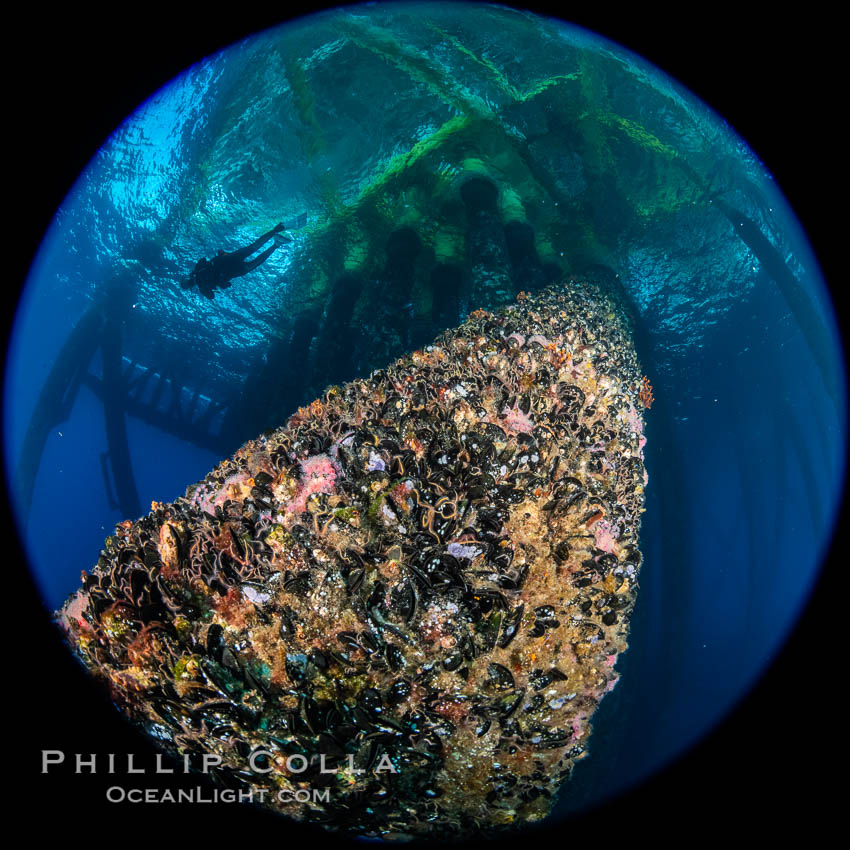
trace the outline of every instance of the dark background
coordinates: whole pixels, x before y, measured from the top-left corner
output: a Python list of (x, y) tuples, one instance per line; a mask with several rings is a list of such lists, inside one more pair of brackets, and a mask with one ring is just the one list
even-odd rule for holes
[[(636, 790), (556, 829), (557, 841), (571, 844), (642, 837), (649, 840), (739, 839), (785, 834), (790, 827), (802, 827), (812, 841), (843, 814), (839, 799), (846, 714), (840, 704), (842, 588), (834, 551), (808, 608), (778, 660), (735, 713), (684, 758)], [(4, 333), (9, 331), (16, 296), (53, 214), (81, 170), (118, 124), (150, 95), (191, 64), (234, 41), (283, 20), (291, 6), (268, 12), (219, 7), (194, 15), (151, 4), (112, 9), (109, 16), (69, 6), (50, 13), (34, 4), (18, 10), (18, 24), (8, 28), (5, 46), (6, 213), (15, 216), (3, 239)], [(640, 54), (679, 80), (721, 114), (750, 145), (771, 171), (806, 229), (847, 327), (839, 253), (848, 238), (838, 228), (846, 223), (846, 148), (838, 129), (844, 99), (837, 23), (801, 8), (793, 18), (763, 17), (739, 9), (682, 5), (671, 11), (648, 10), (638, 3), (622, 9), (607, 4), (596, 13), (568, 5), (528, 4), (594, 30)], [(110, 805), (103, 796), (110, 784), (194, 788), (198, 779), (164, 781), (155, 776), (75, 776), (69, 767), (40, 775), (40, 750), (97, 753), (103, 765), (107, 753), (137, 753), (137, 762), (153, 770), (153, 752), (94, 689), (52, 632), (11, 527), (5, 535), (6, 608), (13, 620), (4, 619), (4, 700), (10, 713), (6, 731), (14, 750), (8, 757), (9, 803), (24, 794), (43, 814), (12, 810), (12, 819), (47, 841), (82, 835), (96, 845), (108, 841), (190, 840), (194, 846), (235, 833), (248, 842), (299, 841), (303, 832), (279, 819), (237, 806)]]

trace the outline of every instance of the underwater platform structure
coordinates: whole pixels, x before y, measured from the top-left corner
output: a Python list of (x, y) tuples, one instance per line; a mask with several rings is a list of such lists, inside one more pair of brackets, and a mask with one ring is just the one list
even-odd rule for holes
[[(311, 280), (293, 286), (308, 295), (293, 323), (290, 305), (281, 305), (280, 326), (284, 335), (270, 343), (262, 373), (246, 377), (244, 387), (231, 398), (212, 399), (184, 385), (158, 367), (135, 362), (131, 354), (123, 353), (120, 325), (126, 293), (103, 297), (77, 322), (50, 373), (31, 418), (16, 475), (21, 502), (28, 510), (41, 455), (50, 431), (67, 418), (80, 387), (87, 386), (104, 404), (109, 445), (103, 456), (105, 485), (125, 516), (138, 516), (140, 509), (126, 442), (125, 416), (133, 416), (169, 434), (225, 456), (260, 427), (273, 427), (328, 384), (355, 376), (351, 368), (352, 342), (344, 339), (368, 310), (380, 328), (371, 350), (360, 350), (361, 365), (372, 367), (402, 353), (409, 344), (457, 321), (470, 298), (477, 300), (490, 287), (489, 302), (512, 295), (504, 285), (511, 260), (505, 238), (494, 233), (498, 226), (494, 210), (479, 212), (473, 254), (495, 249), (502, 289), (479, 274), (478, 292), (470, 293), (464, 250), (465, 215), (455, 187), (459, 173), (487, 174), (484, 160), (504, 159), (502, 171), (522, 172), (521, 183), (530, 181), (530, 167), (545, 184), (533, 190), (545, 202), (557, 203), (558, 190), (500, 122), (481, 100), (464, 93), (437, 64), (388, 38), (376, 28), (351, 22), (353, 37), (363, 49), (380, 54), (463, 112), (391, 161), (354, 202), (343, 206), (329, 181), (326, 187), (326, 214), (319, 225), (309, 225), (292, 273), (298, 277), (298, 259)], [(535, 252), (533, 233), (518, 221), (526, 216), (517, 208), (507, 213), (515, 219), (514, 260), (522, 288), (536, 288), (557, 278), (561, 270), (551, 263), (545, 271)], [(317, 152), (323, 148), (323, 132), (309, 113), (313, 95), (303, 71), (293, 62), (287, 70), (303, 114), (303, 126)], [(416, 275), (429, 262), (434, 297), (417, 286)], [(553, 79), (522, 99), (526, 100), (561, 82)], [(383, 277), (389, 286), (369, 287), (368, 277)], [(418, 323), (410, 320), (411, 298), (417, 298)], [(310, 367), (293, 370), (291, 364), (307, 358)], [(505, 204), (518, 204), (518, 196), (510, 190)], [(329, 258), (329, 262), (312, 264), (312, 258)]]
[[(321, 209), (299, 221), (298, 240), (287, 274), (287, 292), (298, 292), (297, 304), (283, 295), (260, 366), (242, 376), (242, 386), (217, 396), (127, 350), (121, 329), (123, 307), (107, 306), (108, 293), (77, 322), (48, 377), (32, 416), (16, 475), (22, 505), (28, 506), (47, 436), (68, 414), (81, 385), (103, 401), (109, 443), (103, 456), (107, 489), (125, 517), (140, 513), (126, 438), (125, 418), (131, 415), (173, 436), (225, 456), (262, 430), (279, 427), (293, 411), (335, 384), (362, 375), (423, 344), (476, 309), (493, 309), (510, 302), (520, 291), (533, 292), (570, 274), (604, 278), (626, 298), (617, 278), (623, 245), (687, 209), (712, 204), (735, 236), (766, 267), (798, 319), (825, 378), (830, 379), (824, 329), (792, 271), (755, 222), (713, 192), (714, 178), (632, 116), (622, 114), (612, 82), (620, 66), (610, 58), (610, 68), (579, 53), (577, 69), (542, 79), (521, 90), (497, 66), (433, 22), (427, 24), (447, 50), (463, 57), (480, 79), (475, 89), (464, 85), (440, 62), (376, 23), (352, 16), (338, 20), (351, 49), (376, 58), (445, 106), (447, 119), (392, 156), (351, 195), (343, 196), (332, 174), (317, 172)], [(309, 159), (319, 158), (330, 145), (317, 105), (324, 95), (314, 86), (316, 68), (291, 57), (281, 64), (298, 118), (301, 147)], [(228, 154), (224, 147), (209, 154), (211, 162)]]

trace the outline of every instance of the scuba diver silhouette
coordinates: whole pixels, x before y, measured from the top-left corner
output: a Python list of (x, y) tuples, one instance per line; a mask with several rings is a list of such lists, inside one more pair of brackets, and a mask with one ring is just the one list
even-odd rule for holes
[[(209, 299), (214, 299), (216, 289), (224, 289), (230, 286), (233, 279), (249, 273), (266, 261), (282, 241), (292, 241), (288, 235), (282, 235), (285, 229), (282, 222), (247, 246), (232, 252), (219, 251), (211, 261), (203, 258), (198, 261), (187, 279), (181, 282), (182, 289), (189, 289), (196, 285), (200, 293)], [(270, 239), (275, 239), (273, 244), (252, 260), (246, 259)]]

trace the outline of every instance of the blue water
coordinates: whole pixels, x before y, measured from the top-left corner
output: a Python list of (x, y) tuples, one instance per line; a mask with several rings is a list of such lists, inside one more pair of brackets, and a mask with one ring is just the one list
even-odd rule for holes
[[(55, 218), (26, 285), (8, 354), (4, 408), (6, 465), (14, 474), (39, 393), (72, 326), (114, 281), (133, 295), (121, 342), (127, 359), (169, 375), (203, 399), (231, 400), (249, 377), (264, 374), (270, 340), (288, 343), (297, 317), (307, 308), (325, 309), (332, 277), (363, 256), (364, 292), (347, 327), (353, 338), (373, 320), (368, 306), (382, 285), (375, 256), (393, 225), (409, 224), (432, 246), (457, 223), (432, 193), (451, 198), (464, 174), (485, 173), (503, 188), (503, 215), (518, 215), (505, 190), (516, 192), (544, 257), (567, 273), (595, 263), (614, 269), (637, 314), (636, 347), (657, 396), (647, 419), (649, 484), (642, 533), (644, 563), (628, 652), (618, 661), (622, 682), (603, 703), (590, 749), (562, 810), (574, 810), (643, 779), (707, 732), (746, 692), (781, 646), (810, 592), (833, 528), (846, 462), (845, 379), (834, 316), (820, 272), (792, 211), (756, 156), (721, 120), (682, 87), (621, 48), (549, 19), (471, 5), (435, 13), (428, 6), (372, 7), (330, 13), (248, 40), (193, 67), (129, 118), (96, 156)], [(8, 482), (32, 569), (49, 610), (62, 604), (123, 514), (112, 502), (100, 465), (107, 446), (102, 402), (84, 381), (67, 419), (52, 428), (40, 460), (30, 509), (22, 505), (19, 482)], [(140, 505), (172, 500), (240, 444), (236, 432), (213, 452), (128, 416), (127, 437)], [(199, 257), (245, 245), (279, 220), (287, 223), (296, 240), (210, 302), (178, 284)], [(425, 281), (434, 252), (419, 261), (410, 343), (420, 344), (436, 332)], [(719, 202), (735, 209), (776, 250), (769, 262), (741, 238)], [(345, 367), (371, 369), (370, 348), (360, 336)], [(528, 189), (528, 173), (506, 156), (516, 148), (548, 193)], [(320, 354), (313, 350), (286, 363), (293, 374), (308, 370)], [(481, 127), (447, 131), (446, 124), (467, 114), (482, 120)], [(439, 176), (436, 188), (415, 169), (418, 160)], [(287, 403), (304, 403), (315, 388), (307, 382)], [(101, 365), (97, 354), (88, 369), (97, 378)], [(788, 273), (795, 295), (776, 279)], [(386, 177), (408, 168), (409, 181)], [(259, 418), (243, 439), (266, 426)]]

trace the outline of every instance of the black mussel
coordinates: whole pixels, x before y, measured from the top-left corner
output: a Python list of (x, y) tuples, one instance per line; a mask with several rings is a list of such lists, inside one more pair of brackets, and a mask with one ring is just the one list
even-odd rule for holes
[(384, 655), (391, 670), (396, 671), (403, 669), (406, 665), (406, 660), (404, 655), (396, 645), (392, 644), (387, 644), (385, 650)]
[(504, 572), (508, 570), (513, 562), (514, 552), (512, 548), (500, 546), (496, 548), (496, 553), (491, 559), (492, 563), (500, 572)]
[(378, 651), (380, 647), (378, 640), (371, 632), (365, 630), (360, 632), (359, 637), (359, 646), (368, 654), (372, 654)]
[(455, 652), (444, 659), (442, 663), (444, 668), (450, 672), (458, 669), (463, 663), (464, 659), (462, 653)]
[(359, 705), (354, 707), (351, 713), (351, 717), (355, 725), (360, 729), (368, 732), (373, 730), (374, 722), (371, 712)]
[(409, 622), (412, 618), (416, 611), (418, 596), (414, 582), (406, 578), (404, 581), (394, 587), (390, 593), (390, 611), (398, 616), (405, 622)]
[(346, 631), (337, 632), (337, 640), (344, 646), (350, 649), (359, 649), (360, 647), (357, 636), (354, 632)]
[(585, 393), (577, 386), (563, 383), (559, 383), (556, 390), (558, 397), (571, 412), (576, 412), (580, 411), (585, 402)]
[(529, 569), (528, 563), (524, 563), (519, 568), (509, 571), (503, 575), (499, 575), (497, 581), (500, 587), (507, 590), (521, 590), (527, 577)]
[(481, 717), (476, 724), (474, 731), (475, 737), (482, 737), (490, 730), (493, 721), (487, 717)]
[(143, 556), (145, 565), (149, 567), (158, 566), (162, 563), (161, 562), (158, 549), (151, 543), (149, 543), (144, 545)]
[(412, 691), (411, 683), (405, 679), (401, 679), (390, 686), (387, 695), (387, 701), (391, 704), (398, 704), (408, 697)]
[(561, 565), (568, 560), (570, 553), (570, 547), (568, 541), (562, 541), (557, 543), (553, 549), (553, 558), (557, 565)]
[(537, 744), (537, 748), (542, 750), (559, 748), (567, 745), (573, 736), (572, 730), (567, 731), (558, 729), (552, 729), (545, 732), (540, 736), (540, 740)]
[(166, 622), (170, 615), (166, 607), (160, 603), (152, 603), (144, 606), (140, 609), (139, 616), (140, 620), (151, 628), (155, 627), (160, 630), (172, 635), (176, 634), (174, 627), (170, 622)]
[(505, 615), (502, 624), (502, 632), (497, 643), (500, 648), (506, 648), (516, 636), (523, 616), (524, 608), (524, 604), (520, 604), (517, 608)]
[(138, 551), (132, 548), (127, 548), (120, 551), (117, 557), (117, 563), (121, 566), (125, 566), (135, 562), (143, 562), (143, 557), (140, 557)]
[(493, 423), (486, 423), (481, 426), (486, 437), (493, 443), (503, 443), (507, 441), (507, 436), (504, 430), (499, 426)]
[[(524, 688), (502, 697), (496, 700), (493, 706), (493, 709), (497, 716), (503, 720), (511, 717), (516, 711), (522, 702), (525, 694)], [(505, 731), (505, 726), (503, 722), (503, 731)]]
[(323, 732), (318, 735), (317, 739), (318, 745), (317, 749), (322, 754), (334, 758), (343, 758), (348, 754), (342, 745), (337, 741), (335, 737), (327, 732)]
[(356, 593), (362, 585), (365, 578), (366, 572), (363, 567), (357, 567), (349, 571), (346, 577), (346, 588), (351, 593)]
[(488, 684), (493, 687), (500, 690), (511, 689), (515, 687), (514, 677), (508, 669), (502, 665), (497, 663), (490, 663), (487, 670), (488, 678)]
[(508, 516), (508, 511), (502, 508), (488, 508), (479, 508), (478, 515), (478, 525), (485, 531), (500, 532)]
[(323, 671), (328, 668), (328, 659), (322, 651), (315, 648), (309, 652), (308, 659), (316, 668)]
[(523, 709), (523, 714), (532, 714), (540, 709), (544, 705), (545, 699), (541, 694), (535, 694), (528, 701)]
[(617, 566), (619, 562), (616, 556), (612, 553), (604, 553), (597, 558), (597, 569), (601, 576), (605, 576)]
[(288, 592), (300, 596), (306, 595), (310, 588), (310, 572), (305, 570), (297, 573), (293, 573), (286, 570), (283, 585), (284, 589)]
[(301, 718), (312, 733), (317, 734), (324, 730), (324, 720), (325, 712), (316, 700), (307, 695), (302, 694), (300, 700), (299, 707), (299, 711)]
[(216, 661), (220, 661), (224, 647), (223, 636), (223, 629), (219, 624), (215, 623), (209, 627), (207, 632), (206, 645), (207, 654)]
[(509, 605), (504, 595), (498, 591), (492, 590), (476, 591), (475, 595), (481, 609), (482, 613), (487, 614), (494, 608), (503, 611), (508, 610)]
[(382, 700), (380, 692), (375, 687), (369, 687), (360, 692), (358, 699), (358, 703), (365, 709), (371, 712), (380, 711), (382, 707)]
[(484, 652), (489, 652), (496, 644), (503, 615), (501, 611), (494, 610), (485, 619), (481, 619), (479, 623), (476, 627), (476, 632), (481, 645)]
[(281, 636), (285, 638), (293, 637), (296, 633), (295, 623), (292, 611), (288, 608), (284, 608), (281, 612), (280, 617), (280, 628)]

